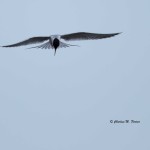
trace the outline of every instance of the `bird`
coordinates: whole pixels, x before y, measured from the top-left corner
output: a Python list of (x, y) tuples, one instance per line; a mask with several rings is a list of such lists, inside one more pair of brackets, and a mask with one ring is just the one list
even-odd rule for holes
[(64, 48), (72, 46), (79, 46), (77, 45), (73, 45), (62, 42), (65, 41), (69, 41), (86, 40), (96, 40), (105, 38), (109, 38), (117, 35), (121, 33), (117, 33), (101, 34), (96, 33), (82, 32), (79, 32), (75, 33), (61, 35), (58, 35), (44, 36), (33, 37), (17, 43), (9, 45), (1, 46), (2, 47), (14, 47), (23, 46), (31, 44), (44, 43), (38, 46), (27, 48), (29, 49), (33, 48), (50, 49), (54, 49), (54, 55), (55, 55), (58, 48)]

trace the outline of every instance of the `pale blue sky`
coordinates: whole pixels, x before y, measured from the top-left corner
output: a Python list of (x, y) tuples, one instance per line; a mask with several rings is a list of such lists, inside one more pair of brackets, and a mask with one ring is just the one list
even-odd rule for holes
[[(55, 58), (53, 50), (48, 50), (32, 49), (28, 50), (23, 47), (6, 49), (0, 47), (0, 146), (0, 150), (111, 150), (142, 150), (149, 150), (150, 146), (149, 142), (150, 136), (150, 123), (149, 119), (150, 113), (150, 68), (150, 46), (149, 42), (150, 38), (150, 8), (150, 1), (146, 0), (141, 1), (133, 0), (88, 0), (63, 0), (59, 1), (45, 0), (0, 0), (0, 45), (12, 44), (33, 36), (47, 36), (53, 34), (63, 34), (82, 31), (88, 32), (103, 33), (123, 32), (124, 33), (113, 38), (95, 41), (88, 41), (70, 42), (81, 46), (62, 49), (58, 49)], [(129, 119), (140, 120), (141, 124), (110, 124), (111, 119), (116, 120), (124, 120)]]

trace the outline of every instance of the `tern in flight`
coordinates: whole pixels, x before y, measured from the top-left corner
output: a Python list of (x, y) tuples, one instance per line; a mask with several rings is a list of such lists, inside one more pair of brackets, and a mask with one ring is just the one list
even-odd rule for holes
[(121, 33), (102, 34), (93, 33), (81, 32), (77, 32), (79, 33), (74, 33), (62, 35), (54, 35), (43, 37), (33, 37), (23, 41), (19, 42), (15, 44), (7, 45), (1, 47), (14, 47), (26, 45), (31, 44), (46, 42), (41, 45), (33, 47), (30, 48), (34, 48), (49, 49), (53, 49), (55, 50), (54, 54), (55, 56), (57, 48), (65, 48), (71, 46), (78, 46), (76, 45), (72, 45), (62, 42), (62, 40), (68, 41), (85, 40), (96, 40), (105, 38), (109, 38), (119, 34)]

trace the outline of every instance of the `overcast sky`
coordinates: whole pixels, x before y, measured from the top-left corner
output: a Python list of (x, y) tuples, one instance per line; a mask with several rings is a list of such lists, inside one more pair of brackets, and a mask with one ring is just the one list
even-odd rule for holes
[[(150, 0), (112, 0), (52, 0), (0, 0), (0, 45), (12, 44), (24, 40), (33, 36), (48, 36), (54, 34), (63, 34), (84, 31), (84, 32), (107, 33), (123, 32), (122, 34), (109, 39), (93, 41), (78, 41), (69, 43), (80, 45), (80, 47), (72, 47), (64, 49), (58, 49), (56, 56), (54, 57), (54, 50), (33, 49), (27, 50), (30, 46), (14, 48), (0, 48), (0, 150), (135, 150), (150, 150), (150, 122), (149, 118), (150, 114), (150, 18)], [(140, 123), (117, 123), (119, 124), (110, 123), (110, 120), (133, 120), (140, 121)]]

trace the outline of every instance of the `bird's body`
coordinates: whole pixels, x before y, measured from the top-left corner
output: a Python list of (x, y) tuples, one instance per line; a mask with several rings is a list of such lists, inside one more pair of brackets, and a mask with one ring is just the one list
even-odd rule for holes
[(55, 38), (54, 38), (52, 43), (54, 44), (52, 44), (55, 49), (55, 51), (54, 56), (56, 54), (56, 50), (59, 46), (60, 45), (60, 41), (57, 37)]
[(108, 38), (119, 34), (121, 33), (104, 34), (91, 33), (81, 32), (77, 32), (79, 33), (75, 33), (63, 35), (53, 35), (46, 37), (33, 37), (24, 41), (23, 41), (15, 44), (3, 46), (1, 47), (14, 47), (26, 45), (31, 44), (41, 43), (47, 41), (47, 42), (41, 45), (35, 47), (31, 47), (31, 48), (35, 48), (50, 49), (55, 49), (55, 53), (53, 54), (56, 54), (56, 50), (59, 48), (63, 48), (63, 47), (65, 48), (71, 46), (76, 46), (78, 45), (73, 45), (67, 44), (61, 41), (63, 40), (67, 41), (84, 40), (95, 40), (104, 38)]

